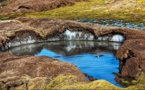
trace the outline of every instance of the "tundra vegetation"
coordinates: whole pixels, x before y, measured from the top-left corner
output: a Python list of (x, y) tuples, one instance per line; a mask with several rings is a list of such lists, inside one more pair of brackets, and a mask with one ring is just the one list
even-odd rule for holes
[(27, 17), (40, 18), (53, 18), (66, 19), (70, 19), (74, 20), (80, 18), (86, 18), (94, 20), (107, 19), (118, 20), (123, 20), (133, 22), (141, 22), (145, 23), (145, 19), (143, 18), (145, 15), (145, 1), (143, 0), (87, 0), (89, 1), (85, 1), (79, 2), (72, 6), (66, 6), (51, 10), (40, 12), (33, 13), (29, 14), (26, 14)]
[[(77, 0), (82, 2), (76, 2), (75, 4), (71, 5), (65, 5), (58, 8), (56, 8), (49, 10), (43, 10), (38, 12), (30, 13), (21, 13), (5, 15), (0, 16), (3, 19), (14, 18), (20, 16), (24, 16), (34, 18), (51, 18), (68, 19), (75, 20), (81, 18), (85, 18), (93, 20), (104, 20), (108, 19), (115, 20), (123, 20), (133, 22), (137, 22), (137, 23), (141, 22), (145, 23), (145, 17), (144, 19), (145, 13), (145, 1), (143, 0)], [(9, 0), (3, 4), (4, 6), (4, 7), (9, 5), (9, 4), (13, 3), (13, 0)]]
[[(33, 8), (33, 3), (29, 3), (30, 7), (25, 6), (21, 6), (15, 9), (11, 8), (3, 9), (18, 0), (7, 0), (6, 2), (0, 3), (0, 10), (4, 10), (0, 14), (0, 19), (9, 19), (18, 17), (22, 16), (23, 17), (28, 17), (28, 19), (22, 18), (17, 18), (16, 20), (1, 22), (0, 42), (0, 46), (4, 45), (4, 44), (12, 39), (17, 36), (27, 35), (31, 35), (45, 40), (46, 36), (51, 36), (51, 37), (55, 34), (61, 33), (65, 28), (69, 28), (78, 29), (78, 28), (93, 31), (96, 36), (109, 34), (112, 33), (120, 33), (126, 36), (126, 40), (118, 51), (117, 55), (120, 60), (123, 67), (124, 72), (122, 73), (125, 77), (126, 75), (134, 77), (136, 79), (129, 82), (123, 78), (119, 79), (119, 81), (126, 84), (130, 83), (134, 84), (126, 88), (120, 88), (115, 86), (104, 80), (98, 80), (91, 82), (86, 82), (82, 83), (81, 81), (77, 81), (77, 77), (72, 75), (59, 75), (51, 80), (48, 80), (49, 83), (44, 83), (44, 78), (41, 77), (31, 78), (29, 84), (25, 83), (25, 79), (27, 82), (27, 78), (22, 78), (23, 83), (18, 83), (16, 89), (25, 89), (23, 88), (30, 89), (44, 89), (99, 89), (126, 89), (130, 90), (135, 89), (145, 89), (145, 65), (144, 67), (145, 59), (144, 54), (145, 50), (143, 45), (145, 44), (144, 40), (145, 36), (144, 37), (145, 32), (134, 29), (121, 28), (107, 27), (101, 26), (94, 24), (88, 24), (70, 21), (68, 20), (73, 20), (85, 18), (92, 20), (124, 20), (129, 22), (144, 23), (145, 25), (145, 0), (75, 0), (81, 2), (76, 2), (71, 5), (63, 5), (60, 7), (52, 8), (48, 10), (41, 10), (38, 4), (38, 10), (38, 11)], [(18, 69), (18, 71), (27, 71), (31, 69), (26, 67), (21, 69), (17, 68), (19, 65), (21, 68), (23, 63), (19, 62), (19, 60), (27, 62), (26, 63), (27, 66), (31, 59), (34, 63), (34, 66), (37, 66), (37, 61), (32, 59), (35, 58), (40, 62), (40, 58), (45, 60), (41, 64), (49, 68), (46, 62), (48, 58), (44, 57), (37, 57), (27, 56), (27, 59), (19, 57), (8, 55), (10, 54), (1, 53), (0, 63), (1, 67), (15, 71)], [(15, 88), (15, 82), (9, 83), (9, 79), (6, 81), (0, 83), (0, 89), (3, 89), (5, 83), (9, 88), (10, 86)], [(7, 75), (8, 77), (13, 73), (9, 72), (4, 73), (7, 71), (1, 68), (4, 72), (0, 74), (3, 76)], [(60, 69), (58, 66), (58, 71), (66, 71), (71, 72), (66, 67), (66, 70)], [(16, 69), (10, 68), (10, 66), (15, 64)], [(46, 68), (43, 70), (36, 69), (39, 71), (45, 72)], [(82, 76), (78, 76), (80, 79), (84, 75), (80, 72)], [(12, 59), (18, 63), (11, 62)], [(31, 63), (30, 66), (34, 72), (35, 71), (32, 67)], [(36, 73), (28, 72), (31, 75)], [(28, 12), (26, 11), (32, 9), (32, 11)], [(9, 67), (3, 67), (4, 64)], [(4, 12), (8, 12), (9, 14), (2, 13)], [(123, 61), (128, 58), (130, 60)], [(24, 10), (27, 12), (20, 12)], [(75, 66), (71, 68), (75, 68), (78, 69)], [(59, 20), (63, 18), (65, 20)], [(61, 67), (64, 67), (63, 63)], [(22, 75), (26, 75), (23, 72)], [(59, 63), (55, 66), (60, 65)], [(7, 11), (12, 11), (10, 13)], [(55, 61), (51, 59), (50, 61)], [(42, 74), (42, 76), (47, 74)], [(52, 67), (56, 69), (56, 67)], [(28, 70), (21, 70), (26, 69)], [(56, 74), (51, 73), (54, 75)], [(37, 18), (36, 19), (31, 18)]]

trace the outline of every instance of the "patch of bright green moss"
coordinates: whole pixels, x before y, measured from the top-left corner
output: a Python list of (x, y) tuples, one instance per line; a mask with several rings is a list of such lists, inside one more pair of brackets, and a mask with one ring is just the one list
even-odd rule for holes
[(22, 16), (24, 16), (24, 14), (20, 13), (19, 14), (15, 14), (5, 15), (0, 15), (0, 19), (4, 20), (11, 19)]
[[(55, 18), (68, 19), (74, 19), (79, 18), (90, 17), (91, 19), (91, 16), (88, 16), (88, 14), (91, 15), (95, 14), (94, 13), (95, 12), (97, 12), (91, 8), (96, 7), (96, 5), (98, 6), (105, 5), (108, 0), (90, 0), (88, 1), (81, 2), (74, 4), (76, 5), (71, 6), (67, 6), (59, 8), (52, 10), (46, 11), (39, 13), (41, 12), (29, 14), (25, 15), (29, 17), (40, 18), (44, 18), (42, 17), (49, 18), (47, 17), (51, 18)], [(98, 14), (100, 13), (99, 11)], [(93, 16), (95, 17), (96, 15)], [(95, 13), (96, 14), (98, 13)]]
[[(28, 13), (28, 16), (37, 17), (48, 17), (48, 16), (52, 17), (56, 17), (60, 18), (58, 17), (63, 18), (64, 16), (64, 18), (68, 17), (67, 18), (71, 17), (69, 18), (74, 18), (78, 16), (79, 13), (77, 12), (81, 12), (82, 13), (90, 11), (90, 9), (91, 5), (95, 5), (101, 3), (99, 4), (103, 4), (103, 0), (98, 0), (98, 2), (97, 3), (90, 1), (84, 2), (86, 1), (79, 3), (78, 3), (75, 5), (71, 6), (67, 6), (63, 7), (53, 10), (43, 12), (39, 13), (40, 12), (31, 14), (29, 15)], [(78, 13), (75, 15), (73, 14)], [(81, 11), (82, 10), (84, 11)], [(68, 16), (69, 15), (71, 16)]]
[(48, 84), (47, 89), (78, 89), (76, 90), (85, 89), (85, 90), (92, 89), (117, 89), (118, 90), (122, 88), (117, 87), (110, 83), (104, 80), (97, 80), (90, 83), (88, 83), (78, 82), (76, 76), (72, 75), (68, 75), (64, 76), (65, 75), (61, 75), (55, 78), (55, 79), (51, 81), (49, 85)]
[(138, 80), (139, 83), (141, 84), (145, 84), (145, 73), (142, 72), (139, 77)]
[(82, 90), (80, 89), (87, 90), (91, 89), (94, 90), (135, 90), (133, 89), (138, 90), (142, 90), (144, 87), (145, 86), (141, 84), (135, 85), (130, 86), (126, 88), (121, 88), (114, 85), (104, 80), (96, 80), (92, 82), (87, 83), (85, 82), (86, 83), (80, 82), (78, 82), (76, 76), (72, 75), (67, 75), (63, 76), (65, 75), (61, 75), (57, 77), (50, 82), (51, 83), (47, 85), (46, 88), (47, 89), (57, 89), (55, 90), (60, 89), (65, 89), (69, 90), (67, 89), (78, 90)]

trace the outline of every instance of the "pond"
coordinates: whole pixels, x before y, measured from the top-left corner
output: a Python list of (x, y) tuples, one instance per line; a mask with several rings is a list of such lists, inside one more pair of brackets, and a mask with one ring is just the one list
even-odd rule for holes
[(10, 49), (5, 51), (6, 52), (10, 52), (14, 54), (19, 56), (24, 55), (29, 55), (42, 56), (46, 56), (60, 60), (66, 62), (71, 63), (75, 65), (85, 74), (87, 79), (90, 80), (91, 76), (94, 79), (104, 79), (108, 81), (117, 86), (121, 86), (115, 81), (115, 75), (112, 73), (114, 72), (118, 73), (119, 71), (119, 60), (117, 60), (115, 56), (116, 50), (120, 47), (121, 43), (108, 42), (102, 41), (104, 42), (92, 41), (56, 41), (58, 42), (53, 41), (55, 42), (37, 43), (33, 44), (23, 45), (16, 47), (14, 47)]

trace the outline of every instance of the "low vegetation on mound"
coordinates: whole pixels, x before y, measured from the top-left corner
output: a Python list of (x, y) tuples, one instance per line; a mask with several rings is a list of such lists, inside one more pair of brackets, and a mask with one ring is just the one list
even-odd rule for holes
[(50, 10), (61, 7), (65, 6), (69, 6), (73, 5), (78, 2), (85, 1), (87, 0), (42, 0), (44, 1), (40, 0), (22, 0), (24, 1), (18, 0), (5, 0), (2, 2), (0, 2), (0, 18), (3, 19), (9, 19), (14, 18), (20, 16), (22, 16), (27, 13), (38, 12)]
[(44, 17), (64, 19), (76, 19), (80, 18), (97, 19), (120, 19), (128, 21), (139, 22), (137, 21), (145, 23), (145, 19), (143, 18), (145, 15), (145, 1), (143, 0), (88, 0), (90, 1), (79, 2), (72, 6), (68, 6), (62, 7), (55, 9), (47, 11), (42, 12), (38, 12), (26, 15), (27, 17), (40, 18), (44, 18)]
[[(59, 89), (66, 90), (90, 90), (88, 89), (93, 90), (111, 90), (109, 89), (114, 90), (143, 90), (144, 87), (141, 85), (136, 85), (130, 86), (126, 88), (123, 88), (117, 87), (114, 85), (104, 80), (98, 80), (91, 82), (88, 83), (78, 82), (76, 76), (72, 75), (60, 75), (58, 76), (52, 80), (49, 81), (49, 84), (47, 84), (45, 79), (43, 78), (36, 78), (29, 80), (29, 82), (27, 86), (27, 89), (31, 89), (30, 90), (34, 89), (51, 90), (61, 90)], [(17, 90), (25, 89), (26, 87), (23, 85), (20, 86), (15, 88)]]

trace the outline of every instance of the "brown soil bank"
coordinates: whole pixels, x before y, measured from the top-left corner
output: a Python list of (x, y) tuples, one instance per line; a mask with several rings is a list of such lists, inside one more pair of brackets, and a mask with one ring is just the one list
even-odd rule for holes
[(45, 81), (45, 83), (49, 83), (54, 77), (58, 77), (57, 76), (62, 74), (67, 75), (71, 74), (74, 75), (78, 76), (78, 81), (85, 82), (86, 82), (85, 76), (81, 72), (76, 66), (71, 64), (62, 62), (57, 60), (46, 57), (40, 57), (28, 56), (24, 56), (18, 57), (13, 55), (9, 53), (0, 53), (0, 58), (1, 56), (0, 63), (0, 85), (1, 87), (9, 89), (13, 87), (17, 87), (25, 84), (29, 84), (29, 79), (38, 78), (43, 78)]
[[(134, 84), (138, 84), (136, 85), (142, 84), (144, 88), (145, 78), (145, 59), (144, 55), (145, 51), (145, 45), (144, 47), (145, 41), (145, 31), (141, 31), (136, 29), (132, 29), (115, 27), (105, 27), (100, 25), (94, 24), (89, 24), (76, 22), (68, 20), (48, 19), (43, 18), (43, 19), (22, 18), (18, 18), (14, 20), (9, 20), (0, 22), (0, 46), (2, 50), (6, 49), (23, 44), (39, 42), (42, 42), (54, 40), (54, 41), (63, 39), (62, 35), (66, 31), (64, 30), (69, 30), (73, 32), (85, 32), (82, 34), (86, 34), (93, 35), (97, 38), (99, 37), (97, 36), (105, 36), (111, 34), (120, 34), (125, 35), (126, 39), (123, 44), (118, 50), (116, 55), (117, 57), (120, 61), (120, 73), (115, 75), (117, 75), (116, 80), (121, 83), (127, 85)], [(2, 53), (1, 51), (0, 56), (1, 54), (0, 63), (0, 72), (1, 70), (0, 79), (2, 85), (7, 85), (7, 79), (6, 81), (3, 79), (11, 77), (10, 76), (15, 74), (21, 76), (26, 75), (26, 76), (30, 74), (30, 77), (34, 77), (38, 75), (39, 77), (43, 77), (43, 74), (48, 74), (49, 70), (43, 70), (45, 68), (50, 65), (47, 65), (47, 59), (46, 57), (42, 57), (26, 56), (19, 57), (12, 55), (8, 53)], [(36, 68), (39, 62), (43, 67), (43, 65), (46, 67)], [(52, 75), (56, 76), (59, 75), (54, 73), (53, 71)], [(4, 76), (6, 72), (9, 76), (10, 77)], [(42, 73), (38, 72), (40, 68), (41, 70), (42, 68)], [(38, 61), (38, 63), (36, 62), (34, 63), (33, 59)], [(52, 59), (48, 58), (49, 59), (52, 61), (50, 63), (53, 63)], [(27, 70), (29, 68), (26, 68), (27, 66), (31, 69)], [(44, 62), (40, 61), (41, 58)], [(65, 67), (64, 71), (66, 69), (67, 72), (67, 69)], [(20, 70), (19, 68), (21, 68), (21, 72)], [(17, 83), (16, 85), (13, 86), (17, 86)], [(14, 68), (13, 70), (11, 69)]]
[[(119, 49), (117, 52), (116, 57), (117, 55), (117, 57), (120, 61), (120, 76), (118, 73), (116, 80), (117, 78), (117, 81), (123, 84), (127, 83), (130, 84), (128, 83), (133, 83), (133, 80), (135, 80), (139, 83), (145, 84), (145, 80), (142, 78), (145, 78), (144, 69), (145, 71), (145, 56), (144, 58), (145, 48), (144, 46), (145, 42), (145, 33), (144, 31), (134, 30), (129, 30), (125, 29), (123, 30), (119, 29), (115, 30), (117, 29), (111, 29), (113, 30), (108, 30), (100, 31), (100, 35), (105, 34), (105, 35), (109, 33), (122, 33), (124, 36), (125, 34), (126, 40), (123, 44)], [(125, 81), (129, 81), (130, 82), (125, 82)]]
[(22, 0), (24, 1), (20, 0), (5, 0), (5, 2), (1, 4), (0, 15), (16, 14), (28, 13), (33, 12), (37, 12), (49, 10), (57, 8), (68, 5), (72, 5), (76, 3), (77, 2), (84, 1), (82, 0)]

